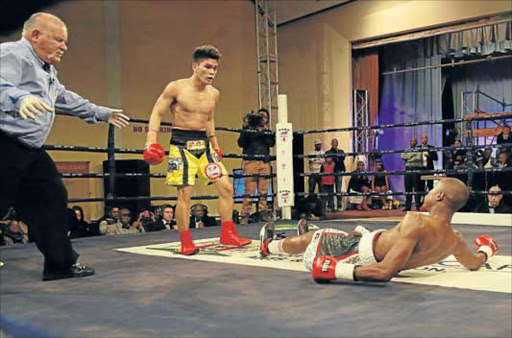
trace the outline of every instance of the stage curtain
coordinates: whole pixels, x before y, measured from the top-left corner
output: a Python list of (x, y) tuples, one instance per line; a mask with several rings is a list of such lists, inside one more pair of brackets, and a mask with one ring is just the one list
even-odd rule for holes
[[(442, 87), (441, 68), (430, 68), (415, 71), (388, 75), (381, 75), (381, 90), (379, 116), (379, 124), (389, 124), (428, 121), (442, 119)], [(398, 45), (386, 45), (381, 50), (381, 69), (383, 73), (397, 69), (402, 69), (441, 65), (441, 55), (432, 55), (433, 50), (431, 45), (421, 40)], [(405, 149), (410, 147), (410, 138), (416, 137), (420, 145), (421, 134), (427, 134), (429, 138), (429, 145), (442, 146), (442, 125), (427, 125), (422, 126), (385, 129), (379, 138), (378, 150)], [(404, 163), (398, 154), (383, 155), (383, 160), (386, 170), (404, 170)], [(389, 177), (392, 190), (404, 191), (403, 176), (393, 175)], [(435, 163), (436, 168), (441, 168), (441, 160)]]

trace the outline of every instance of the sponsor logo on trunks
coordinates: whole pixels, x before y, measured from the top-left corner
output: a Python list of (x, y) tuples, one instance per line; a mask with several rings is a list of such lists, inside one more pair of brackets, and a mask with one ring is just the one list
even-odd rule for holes
[(186, 142), (186, 149), (190, 151), (193, 150), (203, 150), (206, 148), (206, 144), (204, 140), (191, 140)]
[(175, 171), (179, 170), (181, 165), (182, 165), (182, 159), (180, 158), (169, 158), (167, 170), (169, 172)]
[(222, 170), (220, 166), (216, 163), (210, 163), (204, 168), (205, 175), (208, 179), (212, 180), (220, 178), (222, 175)]

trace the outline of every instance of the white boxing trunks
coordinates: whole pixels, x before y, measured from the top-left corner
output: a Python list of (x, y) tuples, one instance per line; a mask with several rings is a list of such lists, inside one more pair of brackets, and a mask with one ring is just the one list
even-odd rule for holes
[(311, 271), (315, 259), (319, 256), (332, 256), (336, 258), (341, 262), (359, 265), (369, 265), (377, 262), (373, 252), (373, 245), (374, 241), (377, 237), (384, 229), (376, 230), (371, 232), (358, 225), (354, 232), (349, 233), (335, 229), (323, 229), (315, 231), (312, 239), (305, 251), (303, 259), (307, 269)]

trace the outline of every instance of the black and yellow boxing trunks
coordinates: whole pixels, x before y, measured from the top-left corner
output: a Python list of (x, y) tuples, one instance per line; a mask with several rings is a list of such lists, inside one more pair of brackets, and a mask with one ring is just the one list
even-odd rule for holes
[(198, 170), (208, 183), (217, 181), (223, 176), (228, 174), (226, 169), (218, 156), (211, 146), (205, 131), (201, 131), (173, 129), (170, 143), (169, 158), (167, 170), (166, 184), (175, 186), (194, 185)]

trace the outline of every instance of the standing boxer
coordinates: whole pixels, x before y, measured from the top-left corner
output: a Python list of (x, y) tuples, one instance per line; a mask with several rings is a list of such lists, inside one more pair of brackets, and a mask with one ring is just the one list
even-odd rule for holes
[(196, 254), (199, 250), (194, 244), (189, 229), (189, 218), (190, 202), (195, 182), (195, 176), (198, 171), (210, 182), (214, 183), (219, 193), (219, 211), (221, 218), (221, 225), (220, 244), (242, 246), (249, 244), (251, 240), (239, 237), (236, 227), (232, 220), (233, 206), (233, 187), (228, 177), (227, 171), (222, 163), (222, 154), (215, 134), (214, 111), (220, 95), (218, 90), (211, 85), (217, 73), (219, 60), (221, 55), (217, 48), (210, 46), (201, 46), (194, 49), (192, 66), (193, 74), (190, 78), (177, 80), (169, 83), (158, 99), (151, 114), (144, 157), (148, 163), (154, 165), (162, 162), (165, 154), (164, 150), (158, 143), (158, 134), (162, 117), (170, 110), (173, 125), (169, 155), (166, 184), (177, 186), (178, 192), (178, 199), (176, 207), (176, 219), (181, 241), (181, 252), (186, 255)]

